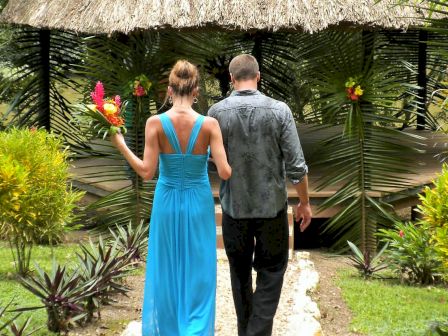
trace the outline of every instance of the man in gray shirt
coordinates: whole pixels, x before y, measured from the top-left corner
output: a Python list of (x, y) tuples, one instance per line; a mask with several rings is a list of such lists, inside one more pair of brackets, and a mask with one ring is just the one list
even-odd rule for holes
[[(229, 180), (221, 182), (220, 195), (223, 213), (222, 223), (224, 244), (230, 265), (231, 279), (234, 302), (237, 315), (239, 336), (267, 336), (272, 334), (273, 320), (278, 304), (288, 259), (288, 233), (286, 177), (290, 180), (295, 187), (300, 201), (298, 206), (293, 207), (296, 220), (301, 220), (300, 229), (305, 230), (311, 221), (311, 211), (308, 194), (307, 166), (305, 162), (292, 113), (286, 104), (263, 95), (257, 89), (260, 74), (257, 61), (253, 56), (244, 54), (236, 57), (231, 61), (229, 68), (234, 90), (230, 96), (211, 107), (208, 114), (218, 120), (223, 136), (224, 144), (232, 171), (232, 176)], [(256, 291), (252, 287), (252, 267), (257, 271)]]

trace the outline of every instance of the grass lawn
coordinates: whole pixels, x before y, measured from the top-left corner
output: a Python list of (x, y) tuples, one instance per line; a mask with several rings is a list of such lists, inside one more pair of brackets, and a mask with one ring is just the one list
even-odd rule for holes
[(428, 329), (429, 324), (434, 320), (448, 320), (448, 289), (440, 287), (426, 287), (402, 285), (389, 280), (365, 280), (359, 277), (354, 270), (344, 270), (339, 273), (337, 285), (341, 287), (343, 297), (353, 314), (351, 330), (371, 336), (422, 336)]
[[(21, 307), (36, 306), (40, 305), (39, 299), (22, 287), (14, 278), (14, 267), (12, 255), (8, 244), (0, 241), (0, 305), (3, 306), (13, 299), (16, 306)], [(23, 321), (27, 316), (32, 316), (31, 324), (28, 331), (40, 327), (44, 327), (32, 336), (57, 335), (50, 332), (46, 329), (46, 313), (44, 309), (24, 313), (18, 321)], [(75, 253), (78, 248), (77, 244), (67, 244), (54, 247), (54, 254), (57, 261), (64, 264), (67, 264), (75, 260)], [(32, 262), (37, 262), (40, 266), (46, 270), (51, 269), (52, 262), (51, 251), (50, 247), (46, 246), (37, 246), (33, 249)]]

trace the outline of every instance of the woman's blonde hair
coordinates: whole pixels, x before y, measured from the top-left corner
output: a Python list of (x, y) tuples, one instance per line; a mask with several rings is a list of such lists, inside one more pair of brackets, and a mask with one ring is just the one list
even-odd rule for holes
[(198, 87), (199, 83), (199, 72), (196, 66), (189, 62), (185, 60), (178, 60), (172, 69), (169, 76), (169, 85), (172, 89), (174, 94), (178, 96), (187, 96), (192, 94), (194, 90)]

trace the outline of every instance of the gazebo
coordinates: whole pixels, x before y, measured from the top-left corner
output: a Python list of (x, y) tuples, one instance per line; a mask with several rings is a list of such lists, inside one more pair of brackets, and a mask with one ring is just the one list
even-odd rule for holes
[[(419, 25), (425, 14), (413, 6), (396, 5), (394, 0), (385, 0), (378, 3), (374, 0), (350, 0), (346, 1), (332, 0), (301, 1), (273, 0), (219, 0), (215, 1), (195, 0), (135, 0), (111, 1), (75, 0), (71, 1), (53, 0), (10, 0), (0, 15), (0, 22), (33, 27), (42, 30), (45, 41), (45, 33), (52, 29), (68, 31), (85, 34), (100, 34), (111, 35), (115, 33), (127, 34), (140, 30), (203, 31), (207, 30), (228, 31), (258, 31), (314, 33), (328, 29), (348, 31), (403, 30)], [(426, 94), (426, 43), (419, 43), (419, 85), (421, 89), (420, 100), (424, 105)], [(305, 141), (305, 152), (310, 149), (320, 137), (305, 127), (300, 132), (308, 135)], [(310, 196), (320, 200), (330, 197), (335, 191), (312, 191)], [(316, 215), (327, 219), (334, 211)], [(420, 41), (426, 40), (426, 32), (421, 30)], [(115, 190), (104, 184), (103, 189), (109, 192)], [(419, 124), (424, 124), (424, 116), (419, 116)], [(218, 193), (216, 180), (214, 186), (215, 198)], [(417, 185), (428, 182), (424, 181), (416, 181)], [(291, 198), (295, 198), (291, 189)], [(318, 173), (314, 179), (319, 179)]]

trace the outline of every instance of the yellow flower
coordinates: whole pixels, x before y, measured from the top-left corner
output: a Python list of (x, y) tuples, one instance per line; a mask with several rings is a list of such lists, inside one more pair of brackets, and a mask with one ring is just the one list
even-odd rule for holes
[(88, 106), (87, 104), (87, 108), (93, 111), (96, 111), (97, 109), (97, 105), (93, 104), (89, 104)]
[(107, 103), (103, 105), (103, 108), (106, 115), (113, 115), (117, 113), (118, 109), (116, 105), (111, 103)]
[(363, 89), (360, 89), (362, 88), (358, 85), (359, 86), (356, 86), (354, 93), (358, 96), (364, 95), (363, 94)]

